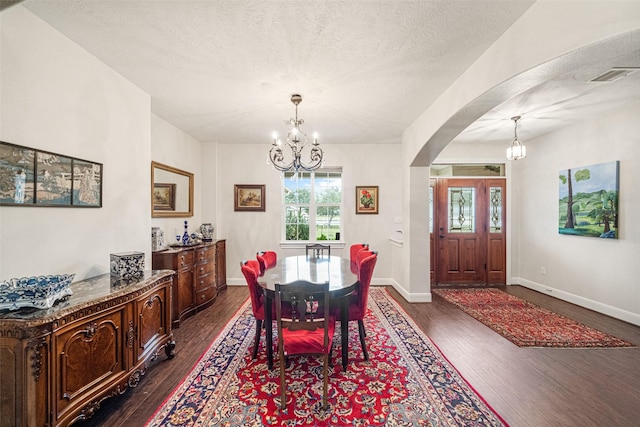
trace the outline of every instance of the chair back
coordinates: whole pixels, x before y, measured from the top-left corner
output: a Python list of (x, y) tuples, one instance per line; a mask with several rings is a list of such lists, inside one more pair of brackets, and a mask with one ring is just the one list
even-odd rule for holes
[(361, 312), (364, 314), (366, 310), (370, 285), (373, 273), (377, 260), (377, 251), (372, 251), (364, 250), (359, 252), (357, 257), (359, 265), (358, 270), (358, 277), (360, 285), (357, 296), (358, 300), (358, 304), (361, 308)]
[(310, 244), (306, 246), (306, 257), (309, 258), (311, 253), (311, 258), (323, 258), (326, 253), (326, 257), (331, 257), (330, 250), (331, 249), (330, 245), (316, 244)]
[(260, 268), (259, 264), (257, 260), (245, 260), (240, 263), (241, 269), (247, 283), (249, 291), (253, 313), (256, 319), (264, 320), (264, 301), (262, 297), (262, 292), (257, 279), (259, 274)]
[[(316, 353), (328, 353), (329, 347), (329, 333), (328, 328), (330, 312), (330, 304), (329, 281), (320, 284), (301, 280), (285, 284), (276, 283), (275, 290), (276, 317), (278, 329), (278, 341), (284, 339), (284, 346), (285, 354)], [(287, 343), (287, 333), (283, 330), (294, 331), (316, 331), (324, 328), (323, 346), (313, 351), (304, 344)]]
[[(306, 281), (297, 281), (286, 284), (275, 283), (275, 292), (276, 316), (278, 335), (278, 349), (280, 369), (281, 399), (281, 408), (285, 408), (287, 404), (285, 374), (286, 369), (285, 360), (286, 356), (298, 354), (319, 354), (323, 356), (323, 395), (322, 408), (327, 409), (328, 381), (328, 368), (335, 328), (335, 317), (330, 316), (330, 302), (329, 281), (319, 284)], [(289, 305), (290, 312), (286, 316), (283, 312), (283, 304)]]
[(355, 274), (357, 271), (357, 253), (363, 250), (368, 250), (369, 246), (368, 244), (364, 243), (357, 243), (359, 244), (354, 244), (350, 246), (350, 255), (351, 269)]
[(261, 251), (256, 253), (256, 258), (259, 263), (260, 267), (259, 276), (263, 276), (265, 270), (274, 267), (277, 263), (277, 253), (274, 251)]

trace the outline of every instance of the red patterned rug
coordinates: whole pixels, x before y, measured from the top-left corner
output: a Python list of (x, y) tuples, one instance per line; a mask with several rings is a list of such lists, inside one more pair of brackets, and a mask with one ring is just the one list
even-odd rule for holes
[(383, 288), (370, 289), (369, 308), (366, 319), (369, 361), (364, 361), (358, 337), (357, 322), (351, 322), (349, 333), (350, 362), (347, 372), (343, 372), (340, 360), (340, 336), (334, 338), (334, 367), (330, 369), (328, 408), (325, 412), (320, 408), (322, 400), (322, 367), (320, 358), (292, 357), (287, 371), (288, 399), (286, 411), (279, 410), (280, 382), (277, 362), (271, 371), (267, 370), (264, 337), (257, 361), (250, 360), (255, 324), (248, 300), (212, 344), (189, 374), (148, 422), (148, 426), (431, 426), (503, 426), (507, 424), (480, 397)]
[(579, 348), (608, 347), (633, 347), (635, 345), (587, 326), (495, 288), (473, 289), (434, 289), (433, 293), (440, 296), (520, 347), (556, 347)]

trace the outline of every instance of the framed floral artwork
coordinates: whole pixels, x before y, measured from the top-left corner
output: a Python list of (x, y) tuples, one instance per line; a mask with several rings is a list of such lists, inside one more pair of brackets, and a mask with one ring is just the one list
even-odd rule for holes
[(265, 185), (240, 185), (236, 184), (234, 187), (234, 211), (256, 211), (265, 212)]
[(378, 214), (379, 208), (379, 190), (378, 186), (356, 186), (356, 214)]

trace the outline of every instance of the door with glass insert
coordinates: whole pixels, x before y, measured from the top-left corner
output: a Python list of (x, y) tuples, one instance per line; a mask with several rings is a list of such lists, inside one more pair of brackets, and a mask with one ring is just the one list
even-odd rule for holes
[(436, 252), (432, 258), (436, 265), (431, 267), (436, 277), (431, 279), (434, 285), (462, 284), (505, 284), (505, 279), (504, 198), (504, 180), (437, 178), (434, 196), (432, 249), (435, 245)]

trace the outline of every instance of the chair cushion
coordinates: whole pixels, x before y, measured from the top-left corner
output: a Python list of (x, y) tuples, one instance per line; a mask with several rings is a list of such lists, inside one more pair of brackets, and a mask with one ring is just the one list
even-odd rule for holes
[(331, 317), (329, 321), (328, 338), (329, 336), (329, 345), (327, 349), (323, 349), (324, 339), (324, 329), (319, 328), (314, 331), (304, 330), (297, 330), (293, 331), (286, 329), (282, 330), (283, 335), (285, 355), (302, 354), (320, 353), (322, 354), (330, 352), (331, 346), (335, 332), (335, 318)]

